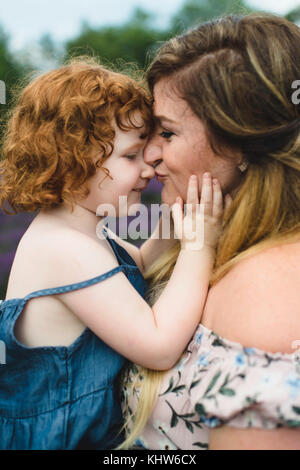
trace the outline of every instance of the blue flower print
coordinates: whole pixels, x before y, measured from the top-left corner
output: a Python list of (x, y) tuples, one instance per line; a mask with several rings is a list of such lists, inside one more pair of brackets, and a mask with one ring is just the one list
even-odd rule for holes
[(201, 343), (202, 335), (203, 337), (203, 332), (201, 332), (201, 333), (196, 335), (196, 343), (199, 344)]
[(300, 378), (296, 377), (286, 380), (286, 384), (289, 386), (290, 390), (290, 397), (294, 399), (295, 398), (297, 397), (300, 392)]
[(246, 348), (247, 347), (243, 348), (246, 355), (252, 355), (256, 354), (256, 352), (255, 348), (250, 348), (252, 347)]
[(235, 361), (236, 365), (244, 365), (245, 363), (245, 355), (243, 354), (237, 354), (235, 357)]
[(138, 438), (138, 439), (135, 440), (135, 444), (136, 446), (141, 447), (145, 449), (144, 442), (142, 440)]
[(203, 354), (199, 357), (197, 361), (197, 365), (208, 366), (209, 364), (208, 359), (207, 361), (207, 357), (208, 357), (210, 353), (206, 353), (208, 354)]
[(212, 417), (210, 418), (203, 418), (201, 417), (200, 419), (202, 423), (208, 427), (213, 428), (220, 425), (220, 420), (217, 418)]

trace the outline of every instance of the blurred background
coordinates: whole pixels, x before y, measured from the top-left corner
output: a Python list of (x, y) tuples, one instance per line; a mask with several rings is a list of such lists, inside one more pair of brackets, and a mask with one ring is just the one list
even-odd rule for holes
[[(281, 15), (300, 25), (300, 0), (286, 0), (282, 3), (271, 0), (111, 0), (12, 0), (3, 2), (0, 8), (0, 79), (6, 83), (6, 104), (0, 104), (0, 113), (3, 117), (11, 105), (12, 89), (23, 77), (32, 72), (40, 73), (60, 66), (68, 56), (87, 54), (99, 56), (103, 61), (122, 67), (124, 63), (132, 63), (144, 71), (157, 47), (164, 41), (189, 27), (227, 13), (240, 13), (245, 14), (252, 11), (265, 11)], [(4, 299), (10, 270), (18, 243), (35, 215), (27, 213), (9, 216), (0, 211), (0, 299)], [(142, 201), (148, 205), (152, 203), (159, 203), (161, 184), (153, 180), (142, 196)]]

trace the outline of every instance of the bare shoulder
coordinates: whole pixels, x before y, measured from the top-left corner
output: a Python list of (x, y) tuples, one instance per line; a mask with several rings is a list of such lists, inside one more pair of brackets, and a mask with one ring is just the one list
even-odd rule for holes
[(118, 262), (112, 249), (107, 241), (98, 239), (73, 229), (64, 229), (56, 232), (55, 236), (51, 236), (52, 244), (49, 254), (53, 260), (56, 267), (59, 266), (62, 270), (62, 276), (66, 276), (70, 282), (79, 282), (102, 274), (118, 266)]
[(208, 300), (212, 306), (211, 310), (210, 327), (218, 334), (230, 340), (239, 342), (245, 346), (250, 346), (273, 352), (280, 352), (293, 353), (292, 342), (300, 338), (300, 298), (299, 294), (300, 278), (300, 242), (266, 249), (241, 261), (222, 279), (211, 290)]
[(29, 292), (36, 290), (79, 282), (98, 276), (118, 266), (118, 262), (113, 251), (106, 240), (101, 240), (89, 236), (72, 228), (66, 227), (55, 227), (50, 230), (36, 229), (27, 231), (20, 241), (15, 257), (10, 276), (8, 288), (8, 297), (25, 295)]

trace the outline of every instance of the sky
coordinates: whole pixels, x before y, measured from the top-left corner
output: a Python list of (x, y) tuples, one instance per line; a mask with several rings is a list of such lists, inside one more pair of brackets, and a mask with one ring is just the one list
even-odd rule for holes
[[(19, 50), (33, 42), (37, 42), (43, 34), (48, 33), (57, 41), (62, 42), (75, 36), (80, 29), (81, 22), (85, 20), (92, 26), (97, 27), (110, 24), (120, 24), (128, 19), (134, 7), (138, 6), (148, 11), (156, 14), (156, 24), (163, 27), (167, 26), (169, 18), (177, 11), (184, 2), (183, 0), (0, 0), (0, 23), (10, 38), (10, 46), (12, 50)], [(266, 0), (248, 0), (248, 4), (253, 7), (258, 7), (279, 14), (283, 14), (300, 4), (300, 0), (286, 0), (282, 1)]]

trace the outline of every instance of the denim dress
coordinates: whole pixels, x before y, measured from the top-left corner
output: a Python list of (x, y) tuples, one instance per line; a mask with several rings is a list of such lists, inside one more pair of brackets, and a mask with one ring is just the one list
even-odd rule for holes
[(117, 258), (119, 266), (97, 277), (74, 284), (32, 292), (23, 298), (17, 298), (0, 301), (0, 343), (2, 347), (0, 366), (0, 449), (43, 450), (70, 449), (111, 449), (117, 446), (123, 439), (120, 429), (123, 423), (120, 404), (119, 383), (122, 368), (128, 364), (127, 360), (111, 348), (87, 328), (83, 332), (70, 346), (51, 346), (30, 348), (21, 344), (14, 336), (14, 326), (26, 303), (31, 298), (68, 292), (96, 284), (122, 271), (140, 295), (145, 296), (147, 284), (136, 264), (127, 251), (107, 236), (107, 239)]

